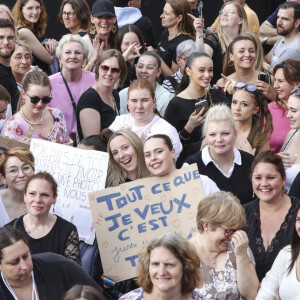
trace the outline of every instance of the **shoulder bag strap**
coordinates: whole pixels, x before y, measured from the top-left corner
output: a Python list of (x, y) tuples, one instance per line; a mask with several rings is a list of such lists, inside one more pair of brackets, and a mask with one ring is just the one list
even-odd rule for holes
[(70, 97), (72, 104), (73, 107), (75, 112), (76, 112), (76, 104), (71, 93), (67, 83), (61, 71), (60, 73), (62, 78), (64, 82)]

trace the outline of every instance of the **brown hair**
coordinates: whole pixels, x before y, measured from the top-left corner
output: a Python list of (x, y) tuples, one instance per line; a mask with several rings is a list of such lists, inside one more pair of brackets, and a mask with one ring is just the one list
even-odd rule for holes
[(151, 293), (153, 288), (153, 284), (150, 277), (149, 271), (151, 251), (158, 247), (163, 247), (169, 250), (176, 258), (180, 260), (182, 267), (181, 291), (182, 295), (192, 292), (195, 288), (201, 284), (200, 265), (200, 260), (197, 254), (189, 242), (183, 238), (179, 234), (168, 232), (170, 233), (165, 233), (151, 241), (139, 254), (140, 258), (140, 263), (138, 267), (138, 277), (137, 281), (140, 287), (147, 293)]
[(284, 165), (280, 156), (274, 152), (270, 150), (268, 150), (258, 154), (255, 158), (252, 164), (251, 171), (251, 178), (253, 175), (254, 171), (256, 167), (259, 163), (269, 163), (273, 165), (280, 175), (283, 181), (284, 179), (285, 181), (286, 175)]
[(202, 233), (204, 231), (203, 226), (203, 222), (208, 222), (211, 226), (214, 231), (218, 226), (225, 225), (229, 227), (234, 227), (241, 228), (245, 227), (246, 223), (246, 217), (244, 209), (239, 200), (236, 196), (229, 192), (220, 191), (201, 199), (198, 205), (197, 211), (196, 222), (198, 230)]
[(99, 290), (98, 290), (94, 287), (86, 285), (82, 285), (78, 284), (68, 290), (65, 294), (63, 300), (70, 300), (79, 299), (83, 298), (89, 300), (105, 300), (106, 298), (101, 294)]
[(127, 74), (127, 69), (126, 62), (121, 52), (115, 49), (109, 49), (111, 50), (104, 51), (96, 63), (95, 70), (95, 76), (97, 80), (99, 77), (99, 68), (102, 63), (106, 60), (112, 57), (116, 57), (118, 61), (119, 67), (121, 71), (120, 76), (120, 86), (122, 86), (126, 78)]
[(30, 182), (36, 179), (41, 179), (46, 181), (51, 184), (52, 187), (51, 188), (53, 193), (53, 197), (56, 197), (57, 195), (57, 184), (53, 177), (50, 173), (46, 172), (39, 172), (37, 173), (28, 179), (27, 184), (26, 182), (24, 193), (26, 194), (28, 187)]
[(20, 147), (15, 147), (2, 153), (0, 157), (0, 173), (4, 178), (5, 176), (5, 170), (6, 164), (9, 158), (14, 156), (18, 158), (25, 163), (30, 164), (34, 169), (34, 157), (31, 151), (25, 149)]
[[(17, 0), (13, 8), (12, 13), (14, 17), (15, 22), (16, 22), (18, 27), (23, 27), (30, 28), (30, 26), (23, 16), (22, 10), (23, 8), (29, 0)], [(40, 6), (41, 6), (42, 10), (40, 14), (40, 17), (37, 23), (33, 24), (33, 31), (38, 37), (42, 37), (45, 33), (46, 25), (47, 27), (46, 21), (47, 23), (47, 16), (45, 8), (42, 0), (34, 0), (38, 2), (39, 2)]]
[(0, 83), (0, 101), (7, 101), (9, 104), (11, 101), (11, 97), (9, 93), (5, 87), (3, 87)]

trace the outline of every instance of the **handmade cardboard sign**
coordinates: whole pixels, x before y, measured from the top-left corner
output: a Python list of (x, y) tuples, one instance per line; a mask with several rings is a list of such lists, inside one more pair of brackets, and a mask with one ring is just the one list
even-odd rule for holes
[(117, 187), (107, 189), (95, 192), (89, 194), (90, 204), (94, 221), (97, 239), (101, 257), (104, 275), (112, 279), (117, 282), (136, 276), (136, 266), (138, 262), (138, 254), (142, 247), (156, 237), (165, 232), (177, 232), (185, 238), (189, 238), (196, 230), (196, 216), (198, 201), (203, 198), (203, 189), (197, 166), (198, 165), (194, 164), (183, 169), (177, 170), (167, 176), (146, 178), (123, 184)]
[[(27, 149), (29, 149), (29, 144), (27, 144), (20, 142), (16, 140), (3, 137), (0, 136), (0, 155), (4, 152), (11, 149), (15, 147), (21, 147)], [(0, 179), (0, 189), (2, 189), (6, 188), (6, 187)]]
[(55, 206), (55, 210), (60, 216), (76, 225), (79, 234), (79, 238), (87, 243), (92, 244), (95, 237), (93, 222), (88, 199), (88, 193), (99, 190), (104, 189), (107, 174), (108, 160), (108, 154), (103, 152), (91, 150), (84, 150), (39, 139), (32, 139), (30, 148), (35, 158), (35, 168), (36, 172), (41, 171), (47, 171), (54, 177), (58, 185), (58, 195), (57, 202)]

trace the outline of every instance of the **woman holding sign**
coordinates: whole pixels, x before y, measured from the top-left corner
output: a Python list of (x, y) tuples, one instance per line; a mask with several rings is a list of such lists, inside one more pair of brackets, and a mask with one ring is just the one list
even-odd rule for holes
[(57, 196), (57, 185), (52, 176), (46, 172), (40, 172), (30, 177), (25, 186), (25, 200), (26, 208), (28, 213), (12, 221), (9, 225), (19, 229), (26, 237), (31, 253), (35, 254), (47, 252), (51, 252), (62, 255), (73, 260), (81, 265), (81, 261), (79, 249), (79, 242), (77, 229), (74, 225), (58, 216), (50, 213), (50, 209), (52, 205), (55, 205)]
[(198, 300), (205, 299), (194, 289), (201, 283), (201, 279), (199, 269), (200, 261), (195, 251), (184, 238), (175, 233), (164, 233), (149, 243), (147, 247), (140, 253), (140, 262), (138, 272), (138, 283), (140, 288), (136, 289), (121, 297), (119, 300), (132, 300), (145, 299), (154, 300), (158, 299), (177, 300)]
[[(176, 170), (175, 161), (175, 150), (173, 147), (171, 140), (167, 135), (161, 134), (157, 134), (148, 138), (144, 145), (144, 154), (147, 170), (154, 176), (162, 176), (167, 175)], [(215, 192), (219, 191), (219, 189), (215, 183), (208, 177), (204, 175), (200, 175), (200, 177), (202, 184), (204, 195), (207, 196)]]
[(12, 220), (21, 216), (26, 212), (26, 207), (24, 201), (24, 195), (25, 185), (27, 181), (30, 177), (34, 175), (34, 158), (33, 154), (29, 151), (22, 148), (16, 147), (2, 153), (0, 157), (0, 178), (5, 186), (7, 184), (7, 189), (1, 190), (0, 195), (0, 228)]

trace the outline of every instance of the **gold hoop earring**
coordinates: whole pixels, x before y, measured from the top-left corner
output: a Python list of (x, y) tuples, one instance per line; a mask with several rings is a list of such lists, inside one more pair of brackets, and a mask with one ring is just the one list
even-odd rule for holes
[(116, 23), (115, 23), (112, 29), (112, 33), (115, 34), (116, 33), (118, 29)]
[(91, 23), (90, 30), (90, 34), (93, 35), (96, 33), (96, 27), (94, 23)]

